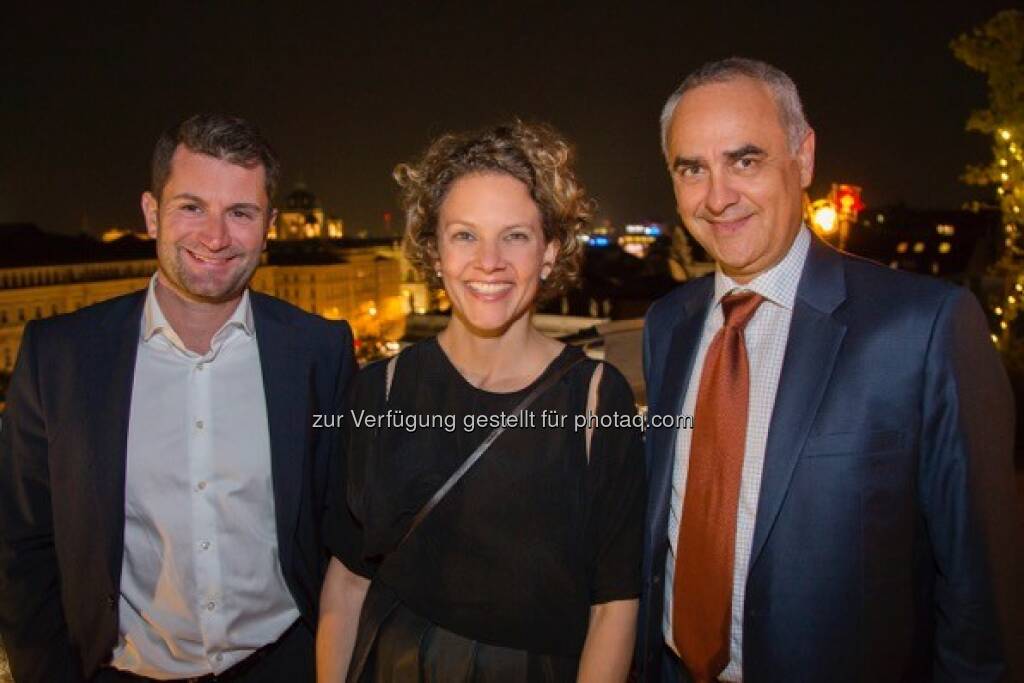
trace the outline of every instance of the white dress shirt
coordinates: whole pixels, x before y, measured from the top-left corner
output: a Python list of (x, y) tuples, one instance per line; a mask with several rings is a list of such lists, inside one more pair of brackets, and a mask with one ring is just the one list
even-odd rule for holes
[[(756, 517), (767, 438), (786, 347), (796, 293), (811, 239), (808, 228), (801, 227), (787, 255), (776, 265), (741, 286), (717, 269), (715, 275), (714, 298), (705, 322), (682, 408), (682, 415), (693, 415), (707, 348), (724, 323), (721, 301), (724, 296), (735, 291), (753, 291), (765, 299), (745, 328), (744, 336), (748, 357), (750, 378), (748, 420), (738, 505), (735, 542), (730, 653), (730, 662), (719, 678), (725, 681), (742, 681), (742, 632), (745, 589)], [(684, 428), (677, 431), (668, 531), (669, 548), (665, 577), (664, 637), (669, 646), (677, 653), (672, 636), (672, 607), (674, 574), (679, 528), (685, 492), (692, 431)]]
[(277, 638), (300, 616), (279, 565), (266, 403), (248, 290), (229, 320), (214, 334), (209, 352), (201, 356), (187, 349), (165, 318), (155, 297), (155, 275), (145, 302), (133, 384), (127, 446), (124, 547), (119, 602), (120, 637), (112, 658), (113, 667), (156, 679), (181, 678), (221, 672)]

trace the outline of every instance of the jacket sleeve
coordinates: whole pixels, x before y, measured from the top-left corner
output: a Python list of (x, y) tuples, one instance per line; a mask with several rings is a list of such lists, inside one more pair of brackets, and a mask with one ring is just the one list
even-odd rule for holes
[(60, 574), (55, 550), (49, 475), (47, 423), (39, 391), (39, 372), (34, 323), (30, 322), (25, 329), (18, 360), (9, 387), (6, 414), (0, 423), (0, 629), (15, 679), (19, 683), (81, 681), (77, 657), (69, 640), (60, 594)]
[(332, 446), (330, 486), (323, 526), (323, 535), (327, 553), (343, 562), (349, 569), (365, 576), (370, 571), (363, 567), (361, 560), (362, 540), (362, 526), (347, 501), (349, 481), (349, 467), (352, 455), (350, 438), (351, 428), (347, 413), (353, 397), (357, 366), (352, 353), (351, 332), (346, 341), (346, 357), (338, 382), (338, 391), (333, 408), (338, 420), (331, 429), (330, 439)]
[(974, 297), (965, 290), (955, 289), (947, 295), (936, 318), (927, 353), (922, 412), (923, 424), (918, 485), (920, 501), (931, 544), (937, 574), (933, 595), (933, 612), (935, 621), (934, 680), (977, 681), (1018, 680), (1024, 673), (1017, 668), (1021, 650), (1021, 516), (1016, 495), (1013, 459), (1014, 402), (1001, 360), (991, 343), (984, 315)]
[[(332, 377), (333, 388), (329, 406), (325, 406), (327, 415), (335, 419), (344, 413), (347, 397), (357, 366), (353, 352), (353, 338), (350, 325), (344, 321), (332, 324), (332, 331), (341, 339), (332, 345), (332, 360), (337, 364), (337, 373)], [(328, 446), (326, 485), (325, 493), (319, 500), (322, 506), (319, 512), (322, 521), (321, 531), (328, 540), (333, 529), (331, 518), (337, 495), (337, 484), (340, 472), (344, 470), (346, 458), (345, 448), (335, 427), (326, 428), (321, 426), (326, 432), (323, 436)], [(331, 556), (329, 544), (325, 544), (322, 550), (322, 571), (326, 571), (327, 564)]]

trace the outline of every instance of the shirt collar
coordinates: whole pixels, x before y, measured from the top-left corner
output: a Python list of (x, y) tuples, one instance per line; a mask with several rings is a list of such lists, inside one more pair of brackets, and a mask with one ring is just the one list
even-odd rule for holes
[(791, 247), (784, 258), (772, 267), (758, 275), (746, 284), (739, 284), (721, 271), (720, 267), (716, 267), (715, 273), (714, 306), (718, 306), (724, 296), (735, 290), (751, 291), (784, 308), (792, 309), (794, 304), (799, 281), (810, 245), (811, 235), (806, 225), (801, 225)]
[[(158, 274), (154, 273), (150, 280), (144, 305), (141, 335), (144, 342), (150, 341), (155, 334), (160, 333), (181, 350), (186, 350), (184, 344), (162, 312), (155, 293), (157, 282)], [(213, 336), (215, 342), (223, 338), (232, 329), (237, 328), (251, 338), (254, 334), (254, 326), (248, 287), (243, 292), (241, 300), (230, 317)]]

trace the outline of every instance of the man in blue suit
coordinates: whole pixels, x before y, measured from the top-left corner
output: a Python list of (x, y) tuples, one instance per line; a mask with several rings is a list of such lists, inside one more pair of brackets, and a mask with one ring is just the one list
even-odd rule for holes
[(645, 681), (1015, 681), (1021, 676), (1020, 521), (1012, 463), (1013, 401), (1004, 371), (989, 338), (985, 317), (969, 292), (938, 280), (894, 271), (838, 252), (817, 239), (802, 223), (802, 192), (812, 180), (815, 141), (791, 78), (769, 64), (735, 58), (706, 65), (689, 76), (665, 104), (661, 137), (680, 215), (688, 230), (716, 262), (715, 274), (685, 284), (651, 306), (645, 325), (644, 359), (650, 415), (693, 415), (693, 428), (656, 427), (648, 432), (649, 504), (636, 670)]
[(0, 629), (18, 683), (109, 682), (157, 680), (313, 681), (318, 596), (327, 560), (320, 534), (339, 443), (330, 432), (312, 429), (315, 413), (336, 414), (354, 365), (348, 325), (330, 322), (248, 288), (274, 217), (271, 201), (278, 176), (278, 159), (258, 131), (245, 120), (215, 114), (194, 116), (165, 132), (154, 150), (151, 189), (142, 196), (143, 214), (156, 246), (159, 269), (145, 290), (26, 326), (0, 439)]

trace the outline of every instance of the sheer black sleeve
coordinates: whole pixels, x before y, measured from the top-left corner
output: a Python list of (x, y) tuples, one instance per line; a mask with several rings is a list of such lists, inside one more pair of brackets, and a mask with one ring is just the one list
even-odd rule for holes
[(594, 431), (587, 475), (589, 503), (587, 530), (591, 580), (591, 603), (596, 604), (639, 597), (641, 589), (641, 563), (646, 494), (645, 468), (641, 430), (636, 418), (637, 412), (631, 388), (620, 372), (611, 365), (605, 364), (598, 393), (597, 414), (623, 422), (617, 426), (597, 426)]

